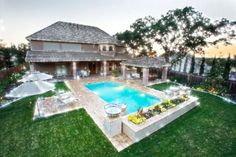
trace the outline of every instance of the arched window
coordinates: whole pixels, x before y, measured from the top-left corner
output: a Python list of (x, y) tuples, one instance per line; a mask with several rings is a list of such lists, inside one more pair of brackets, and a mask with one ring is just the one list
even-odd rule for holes
[(102, 49), (102, 51), (106, 51), (106, 46), (103, 46)]
[(113, 51), (113, 46), (109, 46), (109, 51)]

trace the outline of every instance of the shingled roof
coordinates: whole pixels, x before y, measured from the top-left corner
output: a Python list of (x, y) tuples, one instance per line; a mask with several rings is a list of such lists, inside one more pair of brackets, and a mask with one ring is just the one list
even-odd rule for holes
[(140, 67), (150, 68), (154, 68), (167, 67), (171, 65), (167, 63), (166, 63), (165, 59), (162, 57), (156, 57), (156, 58), (144, 56), (142, 57), (141, 57), (129, 59), (121, 63), (122, 64), (129, 66)]
[(123, 61), (129, 58), (129, 57), (127, 54), (115, 53), (114, 56), (103, 55), (102, 53), (94, 52), (58, 52), (38, 51), (28, 51), (25, 58), (26, 62), (56, 62), (60, 61), (61, 62), (80, 61), (99, 61), (108, 60), (106, 61), (112, 60)]
[(55, 23), (31, 35), (25, 38), (28, 40), (50, 41), (62, 42), (81, 43), (102, 44), (102, 43), (109, 44), (114, 44), (119, 46), (123, 46), (122, 45), (115, 37), (109, 35), (109, 34), (97, 27), (72, 23), (71, 23), (59, 21)]

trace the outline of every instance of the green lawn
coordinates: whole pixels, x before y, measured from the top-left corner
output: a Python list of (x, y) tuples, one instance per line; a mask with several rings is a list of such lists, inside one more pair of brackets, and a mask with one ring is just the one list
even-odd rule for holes
[(65, 84), (64, 82), (57, 82), (55, 85), (56, 90), (60, 90), (69, 91), (69, 89)]
[[(90, 157), (97, 156), (101, 157), (132, 156), (148, 156), (146, 157), (158, 156), (236, 156), (236, 106), (228, 103), (217, 97), (207, 94), (199, 92), (192, 93), (200, 98), (201, 106), (194, 109), (167, 126), (140, 142), (135, 144), (119, 153), (113, 147), (86, 112), (82, 109), (53, 117), (36, 121), (32, 121), (33, 108), (36, 97), (29, 97), (17, 102), (8, 108), (0, 110), (0, 157), (9, 156), (77, 156), (81, 157), (86, 156)], [(163, 90), (167, 88), (169, 84), (154, 85), (153, 88)]]

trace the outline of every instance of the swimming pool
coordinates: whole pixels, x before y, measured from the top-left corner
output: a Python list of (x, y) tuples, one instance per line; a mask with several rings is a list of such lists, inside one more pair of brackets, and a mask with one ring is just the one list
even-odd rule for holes
[(127, 106), (128, 113), (132, 113), (137, 111), (140, 108), (142, 108), (150, 106), (155, 104), (156, 103), (160, 102), (160, 99), (151, 95), (129, 87), (119, 83), (110, 81), (106, 81), (108, 82), (102, 82), (87, 84), (84, 86), (86, 87), (97, 95), (109, 104), (121, 104), (125, 103)]

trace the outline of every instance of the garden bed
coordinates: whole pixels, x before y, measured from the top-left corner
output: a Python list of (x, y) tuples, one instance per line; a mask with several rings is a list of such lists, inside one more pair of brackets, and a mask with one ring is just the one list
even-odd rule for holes
[(159, 114), (146, 120), (146, 121), (140, 124), (135, 124), (128, 120), (128, 116), (126, 116), (122, 118), (123, 126), (123, 133), (124, 133), (135, 142), (137, 142), (148, 136), (158, 130), (165, 126), (179, 117), (190, 110), (197, 106), (197, 102), (198, 98), (194, 97), (190, 97), (189, 100), (186, 101), (180, 104), (173, 108), (169, 109), (165, 112)]

